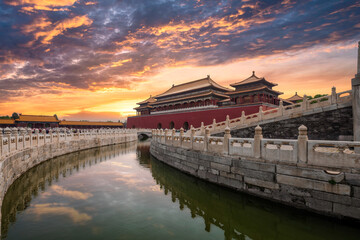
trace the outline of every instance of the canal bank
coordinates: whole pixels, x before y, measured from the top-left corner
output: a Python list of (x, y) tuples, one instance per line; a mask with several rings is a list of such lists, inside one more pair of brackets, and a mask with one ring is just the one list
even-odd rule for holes
[(25, 173), (10, 187), (5, 197), (3, 207), (3, 238), (7, 240), (32, 239), (42, 240), (79, 239), (130, 239), (134, 240), (153, 239), (163, 240), (203, 239), (210, 240), (229, 239), (278, 240), (284, 239), (301, 240), (340, 239), (357, 240), (360, 233), (360, 229), (321, 217), (247, 195), (204, 181), (182, 172), (150, 156), (148, 142), (139, 142), (101, 147), (77, 152), (55, 158), (38, 165)]
[(358, 183), (359, 175), (350, 169), (346, 172), (325, 171), (321, 169), (308, 166), (299, 166), (295, 164), (289, 164), (282, 162), (265, 162), (264, 160), (248, 157), (240, 157), (188, 149), (177, 147), (162, 143), (156, 137), (152, 140), (150, 150), (151, 154), (159, 160), (175, 168), (199, 178), (207, 181), (253, 195), (264, 198), (297, 208), (306, 210), (328, 216), (345, 219), (359, 223), (360, 221), (360, 199)]
[(1, 150), (2, 155), (0, 159), (0, 209), (2, 206), (3, 199), (8, 189), (13, 183), (18, 178), (27, 171), (37, 165), (52, 158), (78, 151), (103, 146), (123, 143), (137, 141), (137, 132), (132, 133), (123, 131), (95, 131), (83, 133), (78, 132), (76, 133), (62, 134), (59, 132), (53, 134), (44, 132), (41, 134), (38, 133), (33, 135), (27, 133), (19, 132), (16, 129), (16, 132), (8, 134), (1, 138)]

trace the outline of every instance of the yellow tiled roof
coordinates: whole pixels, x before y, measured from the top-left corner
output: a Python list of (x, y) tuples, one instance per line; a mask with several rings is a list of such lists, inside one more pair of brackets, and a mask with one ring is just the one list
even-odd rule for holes
[(13, 124), (16, 122), (12, 119), (0, 119), (0, 124)]
[(300, 97), (297, 93), (297, 91), (294, 96), (291, 97), (286, 99), (286, 100), (291, 101), (296, 101), (303, 100), (303, 97)]
[(34, 115), (19, 115), (19, 119), (16, 119), (16, 121), (25, 122), (59, 122), (59, 120), (54, 116), (35, 115)]
[(229, 95), (244, 93), (250, 93), (256, 91), (263, 90), (267, 90), (271, 92), (276, 93), (280, 95), (283, 94), (283, 93), (269, 88), (265, 86), (260, 87), (256, 88), (255, 88), (243, 90), (230, 92), (226, 93)]
[(87, 126), (119, 126), (119, 127), (123, 126), (123, 123), (115, 122), (99, 122), (81, 121), (60, 121), (59, 125), (63, 126), (67, 125), (68, 126)]
[(167, 96), (184, 92), (192, 90), (199, 89), (207, 87), (212, 86), (218, 89), (222, 89), (224, 91), (231, 91), (231, 89), (229, 89), (218, 84), (210, 78), (210, 76), (206, 77), (208, 78), (205, 78), (189, 82), (177, 85), (174, 85), (169, 89), (163, 93), (156, 96), (154, 97), (157, 98)]
[(277, 84), (273, 83), (272, 83), (268, 81), (264, 78), (260, 78), (256, 76), (254, 70), (252, 75), (253, 76), (251, 76), (244, 80), (233, 84), (230, 84), (230, 86), (236, 87), (234, 86), (242, 85), (246, 84), (253, 83), (264, 80), (265, 81), (269, 83), (270, 85), (277, 86)]
[(154, 97), (150, 96), (149, 98), (141, 102), (137, 103), (139, 105), (143, 104), (148, 103), (156, 102), (156, 99)]

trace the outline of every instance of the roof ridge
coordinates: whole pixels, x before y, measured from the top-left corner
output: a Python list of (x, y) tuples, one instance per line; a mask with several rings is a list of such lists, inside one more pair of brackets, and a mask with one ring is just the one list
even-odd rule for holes
[(53, 115), (33, 115), (21, 114), (20, 116), (19, 114), (19, 118), (21, 116), (31, 116), (44, 117), (56, 117)]
[(183, 83), (176, 85), (174, 83), (170, 89), (174, 87), (175, 87), (187, 84), (192, 83), (203, 80), (207, 80), (211, 79), (212, 80), (208, 74), (208, 77), (204, 78), (191, 81)]

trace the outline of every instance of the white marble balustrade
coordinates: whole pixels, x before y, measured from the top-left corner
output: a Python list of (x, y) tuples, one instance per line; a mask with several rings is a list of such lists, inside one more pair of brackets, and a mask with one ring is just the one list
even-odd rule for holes
[[(128, 133), (135, 133), (139, 131), (138, 129), (75, 129), (59, 128), (51, 129), (47, 131), (44, 129), (41, 130), (37, 129), (34, 130), (26, 128), (9, 128), (1, 129), (0, 127), (0, 158), (2, 158), (9, 155), (22, 150), (59, 142), (68, 142), (74, 140), (89, 139), (102, 138), (100, 139), (109, 138), (118, 138), (124, 136)], [(149, 132), (151, 130), (141, 129), (145, 132)]]
[(287, 139), (264, 139), (262, 136), (262, 131), (261, 127), (257, 126), (255, 131), (254, 138), (235, 138), (231, 137), (229, 127), (226, 128), (224, 137), (216, 137), (210, 136), (210, 129), (205, 129), (205, 136), (196, 136), (194, 127), (186, 134), (182, 128), (178, 134), (174, 130), (162, 130), (156, 129), (152, 130), (153, 140), (166, 145), (212, 153), (216, 155), (228, 155), (233, 156), (246, 157), (255, 161), (262, 161), (274, 163), (282, 163), (290, 165), (307, 166), (312, 166), (316, 168), (339, 170), (355, 168), (360, 169), (360, 155), (355, 149), (360, 147), (360, 142), (344, 141), (308, 140), (307, 135), (307, 128), (302, 125), (299, 129), (299, 135), (298, 139), (291, 140)]

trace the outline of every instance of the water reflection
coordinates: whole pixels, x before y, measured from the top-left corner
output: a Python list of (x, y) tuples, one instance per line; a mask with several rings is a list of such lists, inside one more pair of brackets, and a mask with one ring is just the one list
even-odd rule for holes
[(190, 210), (192, 218), (201, 217), (204, 221), (204, 227), (205, 231), (211, 231), (211, 226), (215, 226), (224, 230), (225, 239), (265, 239), (269, 240), (274, 239), (349, 239), (359, 239), (360, 233), (359, 229), (344, 225), (326, 218), (306, 213), (253, 197), (245, 195), (208, 183), (185, 174), (151, 157), (152, 175), (163, 191), (165, 195), (170, 194), (173, 202), (178, 204), (180, 210), (187, 208)]
[[(58, 182), (60, 178), (64, 178), (94, 165), (123, 154), (136, 151), (136, 143), (129, 143), (127, 144), (114, 145), (91, 149), (73, 153), (58, 157), (45, 162), (31, 169), (24, 174), (12, 184), (5, 196), (1, 210), (2, 212), (1, 236), (5, 239), (10, 223), (16, 222), (16, 215), (28, 208), (31, 201), (39, 195), (39, 191), (44, 192), (41, 197), (48, 197), (55, 194), (66, 196), (71, 198), (85, 200), (92, 196), (92, 194), (78, 191), (67, 190), (60, 186), (56, 185), (52, 186), (54, 182)], [(72, 208), (68, 207), (50, 204), (38, 204), (29, 210), (37, 216), (43, 215), (47, 213), (63, 215), (68, 215), (74, 222), (78, 222), (82, 220), (88, 220), (92, 218), (85, 214), (83, 214)]]

